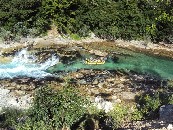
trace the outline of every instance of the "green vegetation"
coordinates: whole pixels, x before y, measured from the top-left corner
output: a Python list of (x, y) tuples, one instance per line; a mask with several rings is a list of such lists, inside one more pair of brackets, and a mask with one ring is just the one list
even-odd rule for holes
[[(86, 112), (87, 114), (87, 105), (88, 103), (86, 99), (82, 98), (76, 90), (71, 87), (68, 87), (61, 90), (56, 91), (51, 89), (47, 87), (42, 87), (37, 93), (37, 95), (34, 101), (34, 105), (33, 106), (29, 112), (29, 117), (31, 117), (29, 121), (30, 122), (30, 126), (29, 127), (34, 130), (33, 126), (38, 127), (34, 125), (40, 125), (40, 127), (42, 123), (44, 126), (48, 126), (53, 129), (58, 129), (66, 127), (70, 128), (69, 127), (71, 126), (81, 118), (83, 117)], [(25, 126), (28, 127), (28, 124), (26, 122)], [(22, 123), (22, 127), (24, 127), (23, 125)]]
[(126, 104), (118, 104), (116, 105), (115, 105), (113, 110), (111, 110), (108, 114), (108, 116), (112, 118), (112, 119), (113, 128), (120, 128), (124, 123), (138, 120), (141, 120), (142, 116), (142, 113), (137, 109), (135, 105), (130, 106), (129, 104), (129, 106)]
[(97, 129), (101, 129), (105, 130), (109, 129), (111, 130), (121, 128), (124, 124), (128, 122), (135, 121), (143, 119), (154, 119), (158, 118), (158, 111), (161, 105), (172, 104), (173, 102), (173, 96), (166, 91), (158, 91), (154, 93), (147, 93), (139, 96), (137, 102), (135, 102), (139, 105), (131, 104), (128, 105), (125, 103), (116, 104), (112, 110), (107, 113), (106, 114), (103, 110), (99, 110), (94, 106), (83, 96), (78, 92), (78, 90), (73, 87), (68, 85), (67, 87), (57, 89), (53, 89), (50, 87), (43, 87), (39, 89), (36, 93), (32, 107), (28, 110), (24, 111), (13, 109), (4, 109), (2, 114), (0, 116), (1, 121), (0, 122), (0, 128), (13, 128), (17, 130), (51, 130), (53, 129), (62, 130), (66, 128), (73, 130), (78, 130)]
[(160, 117), (158, 117), (159, 115), (159, 108), (163, 105), (173, 104), (173, 97), (172, 93), (170, 93), (166, 91), (157, 91), (153, 93), (145, 93), (141, 95), (136, 99), (138, 99), (137, 102), (139, 104), (138, 108), (140, 112), (141, 112), (144, 119), (156, 119)]
[(71, 34), (70, 37), (71, 38), (75, 40), (80, 40), (81, 38), (79, 35), (75, 34)]
[(7, 128), (7, 127), (9, 128), (17, 124), (19, 122), (23, 122), (21, 121), (25, 120), (26, 116), (26, 112), (24, 111), (19, 110), (12, 108), (3, 108), (3, 109), (0, 114), (0, 127), (3, 128)]
[[(76, 36), (88, 36), (92, 32), (98, 36), (98, 37), (110, 39), (110, 40), (115, 39), (121, 38), (126, 40), (139, 39), (150, 39), (155, 42), (163, 41), (169, 43), (173, 42), (173, 2), (170, 0), (130, 0), (64, 0), (28, 0), (24, 1), (20, 0), (0, 0), (0, 28), (5, 30), (9, 32), (13, 37), (30, 36), (37, 36), (46, 32), (47, 28), (48, 30), (52, 24), (56, 25), (58, 30), (60, 34), (68, 34), (72, 35), (77, 34)], [(4, 36), (5, 34), (0, 33), (4, 40), (10, 39)]]
[(41, 87), (36, 93), (32, 107), (26, 112), (22, 112), (19, 110), (12, 110), (14, 111), (8, 110), (9, 109), (4, 110), (4, 122), (2, 122), (2, 127), (6, 127), (9, 126), (14, 127), (18, 130), (26, 130), (51, 129), (49, 130), (54, 129), (69, 128), (70, 127), (77, 122), (87, 113), (88, 113), (88, 109), (89, 101), (85, 98), (81, 96), (80, 95), (78, 91), (72, 87), (67, 87), (63, 88), (60, 90), (56, 90), (52, 89), (49, 87)]

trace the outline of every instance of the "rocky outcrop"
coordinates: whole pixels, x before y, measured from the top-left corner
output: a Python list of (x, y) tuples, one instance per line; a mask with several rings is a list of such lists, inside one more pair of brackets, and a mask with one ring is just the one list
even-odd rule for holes
[(34, 95), (35, 91), (37, 88), (45, 85), (49, 85), (55, 88), (59, 86), (57, 85), (63, 82), (63, 80), (58, 78), (52, 77), (46, 77), (43, 79), (38, 79), (26, 77), (16, 77), (18, 78), (8, 79), (1, 79), (0, 82), (0, 109), (6, 107), (11, 107), (19, 109), (25, 109), (29, 108), (33, 100)]
[[(20, 94), (22, 93), (22, 95), (20, 95), (21, 96), (15, 94), (12, 92), (10, 91), (12, 90), (0, 88), (0, 106), (1, 110), (3, 108), (10, 108), (8, 107), (20, 109), (25, 109), (29, 108), (32, 102), (33, 97), (31, 96), (33, 95), (27, 94), (23, 94), (21, 91)], [(19, 94), (19, 92), (15, 92), (17, 93)]]
[(173, 126), (172, 128), (172, 124), (166, 123), (162, 121), (156, 120), (148, 120), (144, 121), (135, 121), (128, 123), (125, 125), (124, 126), (122, 129), (123, 130), (172, 130)]
[(105, 57), (109, 54), (108, 53), (97, 50), (90, 50), (89, 53), (93, 54), (98, 56)]
[(68, 64), (75, 61), (75, 60), (80, 59), (81, 59), (81, 55), (79, 51), (67, 48), (69, 47), (67, 46), (60, 46), (54, 45), (52, 46), (45, 47), (39, 48), (32, 48), (35, 50), (31, 50), (34, 52), (34, 56), (35, 54), (37, 58), (37, 62), (41, 62), (41, 63), (45, 61), (51, 57), (53, 55), (57, 56), (58, 58), (59, 56), (60, 62), (62, 62), (64, 64)]
[(160, 107), (159, 114), (160, 115), (159, 119), (162, 121), (169, 122), (173, 122), (173, 105), (164, 105)]
[(127, 102), (135, 102), (136, 96), (141, 93), (148, 91), (155, 92), (161, 84), (158, 79), (156, 79), (152, 77), (149, 78), (148, 76), (136, 74), (137, 73), (131, 72), (127, 73), (119, 71), (97, 70), (81, 69), (83, 70), (77, 70), (79, 71), (69, 73), (68, 76), (71, 77), (71, 83), (78, 87), (82, 94), (90, 96), (93, 101), (94, 101), (96, 97), (99, 97), (103, 103), (104, 104), (100, 103), (99, 106), (100, 108), (104, 108), (104, 105), (106, 101), (110, 102), (114, 104), (116, 103)]
[(121, 47), (127, 49), (129, 49), (133, 51), (143, 52), (144, 53), (158, 56), (167, 57), (172, 59), (173, 57), (173, 45), (170, 44), (160, 43), (155, 44), (150, 42), (144, 41), (135, 41), (133, 40), (129, 42), (121, 40), (117, 40), (116, 39), (115, 44), (117, 47)]
[[(145, 76), (133, 74), (134, 73), (128, 74), (130, 73), (124, 73), (120, 71), (97, 70), (86, 69), (82, 69), (75, 72), (64, 73), (61, 80), (61, 78), (51, 77), (46, 77), (42, 79), (39, 79), (27, 77), (18, 77), (11, 79), (1, 79), (0, 81), (0, 85), (2, 89), (8, 90), (8, 94), (13, 95), (11, 96), (16, 97), (11, 100), (15, 104), (19, 102), (19, 99), (23, 100), (27, 97), (24, 96), (27, 95), (32, 98), (36, 89), (41, 86), (43, 86), (47, 85), (56, 88), (62, 87), (66, 85), (65, 81), (66, 77), (69, 78), (68, 81), (80, 90), (81, 94), (90, 96), (92, 101), (93, 101), (94, 103), (97, 98), (100, 100), (96, 103), (100, 109), (105, 109), (106, 112), (110, 109), (113, 104), (120, 103), (123, 101), (132, 102), (135, 100), (135, 97), (142, 89), (139, 90), (135, 88), (141, 88), (143, 87), (139, 84), (135, 84), (135, 80), (136, 78), (140, 78), (142, 83), (144, 79), (145, 80), (144, 84), (147, 83), (147, 78), (146, 80)], [(147, 88), (152, 88), (152, 87), (155, 82), (153, 84), (147, 85), (145, 85), (149, 87)], [(6, 100), (7, 99), (2, 99), (2, 100)], [(4, 96), (4, 98), (8, 97)], [(109, 104), (108, 106), (105, 104)]]

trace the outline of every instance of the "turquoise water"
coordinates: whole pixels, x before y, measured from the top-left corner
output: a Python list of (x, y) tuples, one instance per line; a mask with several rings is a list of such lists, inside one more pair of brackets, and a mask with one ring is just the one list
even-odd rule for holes
[(69, 71), (81, 69), (101, 69), (116, 70), (118, 69), (127, 71), (131, 70), (144, 74), (148, 74), (159, 77), (159, 78), (168, 79), (173, 79), (173, 60), (165, 58), (157, 57), (139, 53), (131, 52), (130, 51), (130, 56), (118, 56), (119, 58), (120, 59), (116, 62), (110, 61), (112, 60), (107, 60), (105, 64), (101, 65), (87, 65), (83, 64), (82, 60), (79, 60), (74, 63), (70, 65), (65, 65), (61, 64), (61, 63), (49, 68), (48, 71), (51, 72), (62, 70)]
[[(117, 54), (115, 55), (120, 59), (115, 62), (114, 63), (111, 59), (107, 60), (105, 64), (101, 65), (85, 65), (81, 59), (79, 59), (71, 64), (63, 64), (59, 62), (59, 58), (53, 55), (48, 60), (43, 63), (35, 63), (36, 58), (35, 56), (28, 53), (26, 49), (23, 49), (15, 55), (14, 59), (11, 62), (3, 64), (0, 64), (0, 79), (5, 78), (12, 78), (20, 76), (24, 76), (40, 78), (48, 76), (54, 76), (54, 72), (61, 71), (75, 71), (81, 69), (97, 69), (118, 70), (131, 71), (129, 70), (135, 71), (139, 73), (146, 74), (150, 74), (157, 77), (165, 79), (173, 79), (173, 60), (159, 57), (151, 56), (144, 54), (129, 51), (125, 50), (116, 50)], [(86, 55), (83, 55), (84, 59)]]

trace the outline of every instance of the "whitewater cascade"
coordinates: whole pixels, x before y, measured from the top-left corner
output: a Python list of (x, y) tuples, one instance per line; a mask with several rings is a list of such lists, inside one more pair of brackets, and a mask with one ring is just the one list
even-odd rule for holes
[(36, 57), (35, 56), (28, 53), (27, 49), (23, 49), (15, 55), (13, 59), (10, 63), (0, 64), (0, 79), (7, 78), (21, 77), (24, 76), (38, 78), (43, 78), (47, 76), (51, 76), (53, 75), (45, 71), (50, 67), (53, 66), (59, 62), (59, 58), (54, 55), (46, 61), (44, 63), (38, 64), (40, 63), (35, 63), (36, 59)]

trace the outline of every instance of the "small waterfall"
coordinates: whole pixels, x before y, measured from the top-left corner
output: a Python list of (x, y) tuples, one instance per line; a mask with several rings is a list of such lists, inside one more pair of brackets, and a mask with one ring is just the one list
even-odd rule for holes
[(36, 59), (36, 57), (35, 56), (28, 53), (27, 49), (24, 49), (22, 50), (16, 54), (12, 61), (9, 63), (4, 64), (0, 64), (0, 78), (11, 78), (25, 76), (38, 78), (42, 78), (47, 76), (51, 76), (53, 75), (45, 71), (50, 67), (53, 66), (59, 62), (59, 58), (58, 58), (54, 55), (52, 55), (52, 57), (43, 63), (39, 64), (40, 63), (35, 63)]
[(12, 61), (12, 63), (21, 63), (19, 64), (24, 63), (28, 63), (35, 62), (36, 61), (36, 57), (28, 53), (27, 49), (22, 49), (21, 51), (17, 53)]
[(53, 56), (45, 62), (39, 65), (42, 66), (40, 68), (41, 70), (45, 70), (52, 66), (53, 66), (59, 62), (59, 57), (58, 59), (55, 55), (51, 55)]

